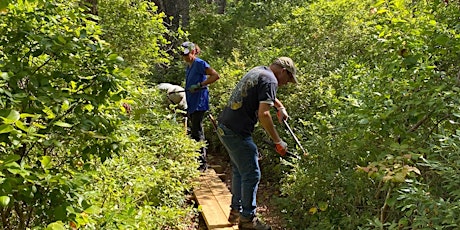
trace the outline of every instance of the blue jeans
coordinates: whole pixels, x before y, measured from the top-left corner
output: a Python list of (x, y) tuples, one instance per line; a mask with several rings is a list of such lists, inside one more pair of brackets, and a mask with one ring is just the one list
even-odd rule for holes
[(251, 136), (247, 137), (243, 137), (235, 133), (223, 125), (219, 123), (217, 132), (220, 140), (227, 150), (231, 160), (233, 177), (232, 178), (232, 194), (231, 207), (232, 209), (241, 210), (241, 215), (246, 218), (250, 218), (256, 215), (256, 196), (261, 175), (261, 173), (258, 161), (258, 153), (257, 148)]

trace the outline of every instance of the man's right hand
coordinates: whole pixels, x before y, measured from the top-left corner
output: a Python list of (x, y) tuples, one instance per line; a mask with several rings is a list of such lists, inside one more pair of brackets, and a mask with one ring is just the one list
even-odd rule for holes
[(281, 140), (279, 142), (275, 143), (275, 148), (276, 152), (282, 156), (285, 156), (287, 152), (287, 143)]

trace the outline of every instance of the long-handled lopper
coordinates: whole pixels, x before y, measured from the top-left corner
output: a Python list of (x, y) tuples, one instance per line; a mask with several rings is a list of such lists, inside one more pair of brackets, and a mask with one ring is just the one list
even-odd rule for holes
[[(285, 126), (288, 130), (291, 135), (294, 139), (296, 143), (301, 149), (303, 151), (303, 155), (306, 156), (308, 155), (308, 152), (305, 150), (296, 136), (287, 122), (288, 121), (283, 119), (283, 122)], [(275, 107), (271, 107), (276, 111), (277, 113), (277, 109)]]
[(303, 147), (298, 139), (290, 127), (286, 120), (283, 120), (284, 125), (285, 125), (290, 133), (294, 139), (296, 143), (300, 148), (303, 152), (304, 156), (307, 156), (308, 154), (308, 153)]

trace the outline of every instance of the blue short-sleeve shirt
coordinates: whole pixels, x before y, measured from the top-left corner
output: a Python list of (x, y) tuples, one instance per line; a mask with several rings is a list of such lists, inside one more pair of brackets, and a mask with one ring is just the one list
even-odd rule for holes
[[(205, 61), (199, 58), (195, 58), (195, 59), (191, 66), (187, 66), (186, 71), (186, 83), (185, 88), (188, 89), (193, 85), (197, 84), (206, 80), (207, 76), (206, 71), (207, 68), (210, 68), (210, 65)], [(205, 111), (209, 110), (209, 92), (207, 88), (202, 89), (194, 93), (187, 91), (186, 90), (187, 112), (190, 114), (197, 111)]]

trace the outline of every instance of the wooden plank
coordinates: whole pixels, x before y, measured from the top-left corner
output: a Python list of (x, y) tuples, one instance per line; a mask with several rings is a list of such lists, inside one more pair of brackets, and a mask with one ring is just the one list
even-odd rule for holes
[(196, 189), (195, 187), (194, 193), (198, 203), (201, 207), (203, 216), (207, 225), (208, 229), (212, 229), (233, 230), (238, 229), (237, 225), (233, 226), (228, 222), (228, 217), (230, 212), (231, 194), (225, 185), (218, 177), (214, 170), (208, 169), (206, 173), (202, 174), (199, 179), (200, 183)]
[(208, 228), (209, 229), (233, 229), (230, 223), (228, 222), (227, 217), (224, 213), (218, 201), (214, 195), (212, 191), (207, 182), (210, 178), (206, 173), (200, 177), (200, 183), (199, 187), (194, 190), (195, 195), (198, 203), (201, 206), (202, 214)]
[[(230, 214), (230, 210), (231, 198), (232, 196), (226, 185), (222, 181), (219, 176), (215, 171), (216, 170), (208, 170), (205, 178), (207, 183), (225, 215), (227, 220)], [(231, 227), (235, 230), (239, 229), (237, 225), (235, 225)]]
[(212, 176), (208, 177), (206, 181), (212, 193), (216, 198), (220, 206), (227, 218), (228, 218), (229, 214), (230, 214), (231, 194), (226, 186), (217, 176)]
[(202, 213), (208, 229), (233, 229), (230, 224), (227, 220), (225, 215), (222, 211), (217, 201), (210, 191), (205, 189), (195, 189), (195, 195), (199, 204), (201, 207)]

